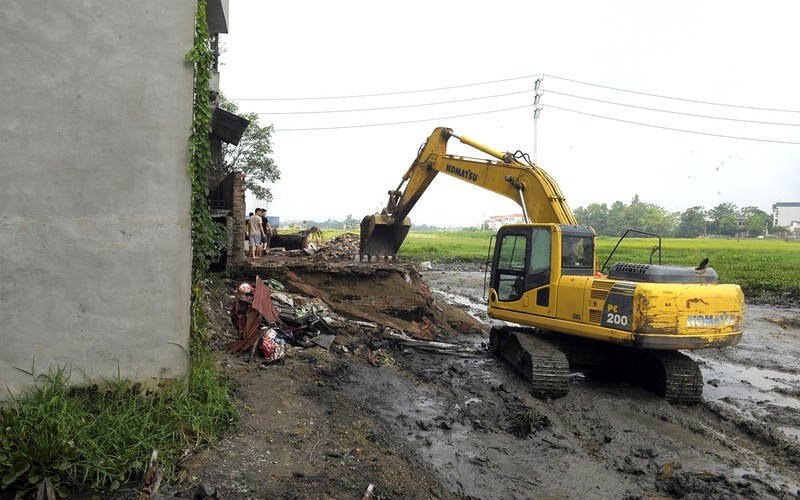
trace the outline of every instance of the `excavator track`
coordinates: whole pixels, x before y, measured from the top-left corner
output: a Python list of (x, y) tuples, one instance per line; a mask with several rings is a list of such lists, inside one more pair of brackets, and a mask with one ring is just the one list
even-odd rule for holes
[(533, 334), (516, 331), (507, 327), (493, 327), (490, 336), (490, 350), (494, 355), (504, 358), (530, 381), (532, 394), (539, 398), (557, 398), (565, 395), (569, 389), (569, 365), (566, 355), (555, 345)]
[(657, 394), (672, 404), (697, 404), (702, 402), (703, 380), (699, 366), (689, 357), (677, 351), (649, 351), (641, 353), (642, 357), (641, 366), (644, 375), (648, 379), (644, 382)]
[(566, 395), (569, 389), (569, 375), (570, 365), (612, 368), (621, 373), (627, 373), (632, 382), (641, 384), (671, 404), (696, 404), (702, 402), (703, 380), (699, 366), (689, 357), (677, 351), (640, 350), (582, 339), (561, 336), (557, 338), (550, 332), (535, 329), (505, 326), (492, 328), (489, 347), (491, 353), (506, 360), (531, 382), (531, 393), (538, 398), (556, 398)]

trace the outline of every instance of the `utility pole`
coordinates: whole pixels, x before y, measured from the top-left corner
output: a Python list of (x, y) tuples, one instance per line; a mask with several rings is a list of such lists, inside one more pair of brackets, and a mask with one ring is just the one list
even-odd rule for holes
[(538, 121), (539, 115), (542, 108), (539, 102), (542, 94), (540, 90), (540, 85), (543, 79), (543, 76), (539, 76), (535, 82), (535, 89), (534, 108), (534, 133), (533, 156), (533, 162), (536, 163), (537, 157)]

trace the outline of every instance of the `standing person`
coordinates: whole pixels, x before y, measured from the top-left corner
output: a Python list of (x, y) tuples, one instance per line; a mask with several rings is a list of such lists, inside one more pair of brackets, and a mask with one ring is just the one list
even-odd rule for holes
[(264, 255), (269, 247), (269, 241), (271, 237), (272, 233), (272, 227), (268, 220), (266, 213), (266, 209), (262, 209), (261, 215), (263, 224), (262, 248)]
[(254, 213), (249, 219), (247, 229), (252, 258), (257, 260), (260, 256), (261, 240), (263, 232), (263, 227), (261, 218), (259, 215), (261, 209), (257, 208)]
[(249, 233), (250, 235), (249, 226), (249, 219), (253, 216), (253, 212), (250, 212), (246, 217), (244, 223), (245, 221), (245, 239), (244, 237), (245, 245), (245, 253), (246, 255), (250, 248), (249, 241)]

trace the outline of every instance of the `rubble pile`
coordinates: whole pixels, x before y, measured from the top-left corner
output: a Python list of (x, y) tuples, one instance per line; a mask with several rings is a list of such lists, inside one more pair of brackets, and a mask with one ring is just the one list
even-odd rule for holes
[(316, 258), (322, 259), (347, 260), (354, 260), (359, 252), (360, 236), (353, 233), (345, 233), (331, 239), (326, 243), (318, 246), (313, 255)]
[(303, 237), (302, 246), (298, 248), (298, 245), (274, 246), (272, 242), (268, 253), (274, 255), (284, 255), (288, 257), (303, 257), (312, 256), (316, 259), (325, 260), (354, 260), (359, 252), (360, 236), (349, 232), (335, 237), (324, 243), (320, 237), (321, 232), (315, 233), (311, 233), (311, 237), (303, 233), (299, 233), (295, 235), (284, 236), (285, 239), (291, 236)]
[[(416, 264), (393, 261), (362, 263), (359, 258), (361, 238), (358, 234), (344, 233), (324, 242), (317, 227), (297, 235), (305, 239), (303, 248), (270, 247), (266, 255), (257, 262), (249, 262), (241, 274), (255, 282), (239, 284), (230, 316), (239, 334), (239, 338), (228, 340), (226, 347), (231, 352), (249, 352), (251, 359), (258, 351), (264, 359), (263, 364), (281, 363), (284, 356), (291, 355), (294, 347), (302, 349), (319, 347), (339, 353), (343, 345), (349, 345), (352, 352), (372, 340), (401, 345), (400, 338), (424, 342), (445, 341), (462, 334), (485, 334), (484, 326), (466, 311), (438, 302), (422, 279)], [(370, 364), (379, 362), (373, 357)]]
[[(306, 348), (319, 347), (328, 350), (337, 340), (337, 336), (364, 333), (384, 339), (427, 341), (443, 340), (462, 333), (481, 333), (481, 325), (466, 313), (439, 303), (412, 268), (377, 270), (360, 266), (349, 266), (335, 272), (307, 274), (309, 281), (292, 271), (285, 272), (281, 281), (256, 277), (254, 286), (246, 282), (238, 285), (230, 315), (231, 320), (241, 337), (226, 344), (229, 352), (249, 352), (251, 360), (257, 351), (264, 359), (263, 364), (282, 363), (288, 347)], [(333, 245), (349, 246), (353, 244), (352, 238), (343, 237)]]

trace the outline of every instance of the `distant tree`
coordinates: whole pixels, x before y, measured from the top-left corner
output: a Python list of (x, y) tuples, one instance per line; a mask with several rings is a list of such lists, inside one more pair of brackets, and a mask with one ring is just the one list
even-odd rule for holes
[(750, 236), (763, 235), (769, 228), (772, 224), (772, 219), (769, 214), (760, 209), (751, 206), (741, 209), (741, 214), (745, 219), (745, 228)]
[[(709, 230), (711, 230), (713, 234), (729, 234), (722, 230), (722, 220), (728, 217), (732, 217), (737, 226), (730, 235), (735, 234), (738, 227), (738, 223), (736, 223), (737, 208), (734, 204), (728, 203), (722, 203), (711, 209), (707, 214), (711, 222), (709, 225)], [(728, 226), (730, 226), (730, 221), (728, 221)], [(730, 231), (730, 227), (725, 228)]]
[(641, 202), (638, 194), (633, 197), (630, 204), (622, 211), (624, 224), (624, 229), (629, 229), (644, 230), (647, 209), (644, 203)]
[(624, 232), (624, 231), (630, 228), (627, 224), (625, 214), (626, 206), (623, 202), (615, 201), (609, 209), (608, 216), (608, 231), (606, 235), (620, 237)]
[(729, 236), (733, 236), (737, 234), (739, 227), (737, 219), (735, 215), (730, 214), (722, 217), (719, 222), (719, 234)]
[[(239, 114), (250, 122), (237, 146), (231, 144), (223, 143), (222, 148), (222, 164), (214, 166), (212, 174), (219, 182), (232, 171), (242, 171), (245, 177), (245, 188), (259, 200), (272, 201), (272, 195), (271, 190), (263, 184), (269, 182), (274, 182), (280, 179), (280, 171), (271, 157), (273, 153), (271, 141), (272, 125), (260, 127), (258, 114), (253, 113)], [(230, 112), (238, 114), (238, 106), (221, 95), (220, 100), (220, 107)]]
[(413, 223), (409, 231), (429, 232), (436, 231), (440, 231), (444, 228), (437, 226), (424, 224), (418, 225)]
[(347, 229), (352, 229), (358, 227), (360, 227), (360, 220), (354, 219), (352, 214), (348, 214), (344, 221), (343, 222), (346, 227), (344, 228)]
[(574, 211), (577, 220), (583, 225), (592, 226), (598, 234), (605, 234), (608, 229), (609, 210), (606, 203), (599, 204), (597, 203), (591, 203), (586, 208), (580, 207)]
[(644, 231), (660, 235), (666, 237), (672, 235), (676, 226), (675, 221), (671, 213), (670, 213), (662, 207), (654, 204), (644, 203), (644, 218), (640, 220)]
[(610, 226), (617, 228), (617, 232), (621, 235), (625, 230), (632, 229), (667, 236), (672, 233), (675, 225), (671, 214), (658, 205), (642, 202), (636, 194), (630, 204), (626, 206), (620, 202), (614, 202), (608, 216)]
[(676, 237), (687, 238), (693, 238), (705, 235), (706, 227), (706, 210), (701, 206), (695, 206), (686, 210), (680, 215), (679, 222), (676, 232)]

